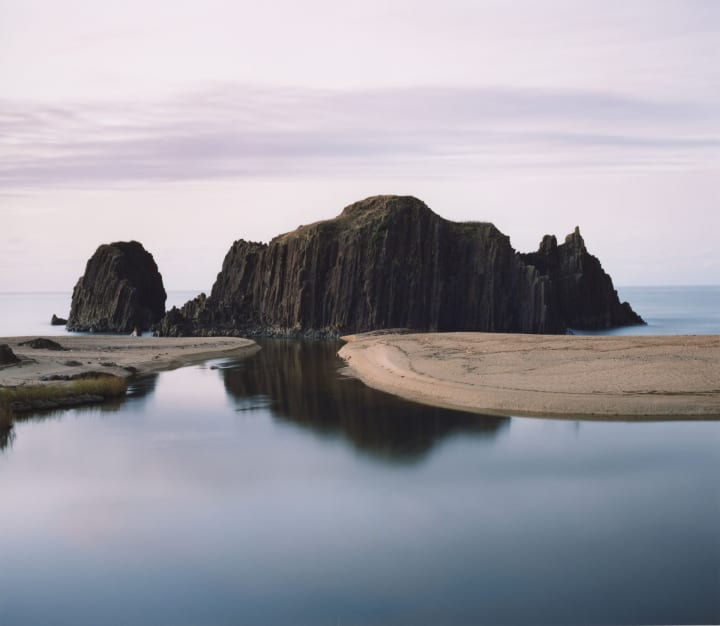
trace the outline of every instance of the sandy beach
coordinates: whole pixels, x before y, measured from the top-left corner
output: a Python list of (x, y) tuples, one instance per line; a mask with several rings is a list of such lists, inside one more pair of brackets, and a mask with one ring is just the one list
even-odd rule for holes
[(563, 336), (475, 333), (355, 335), (343, 338), (348, 342), (339, 353), (354, 374), (370, 386), (417, 402), (483, 413), (597, 419), (626, 419), (720, 418), (720, 336)]
[(21, 362), (15, 365), (0, 366), (0, 387), (42, 382), (49, 379), (87, 372), (102, 372), (121, 376), (170, 369), (212, 358), (248, 355), (260, 349), (252, 340), (233, 337), (187, 337), (177, 338), (99, 335), (49, 336), (66, 350), (35, 349), (22, 343), (37, 338), (36, 336), (0, 338), (0, 344), (8, 344)]

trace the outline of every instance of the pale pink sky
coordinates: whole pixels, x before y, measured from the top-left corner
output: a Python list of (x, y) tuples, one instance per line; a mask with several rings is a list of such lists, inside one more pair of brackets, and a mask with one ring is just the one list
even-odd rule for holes
[(545, 232), (563, 237), (579, 224), (588, 245), (619, 284), (720, 284), (720, 3), (711, 1), (445, 1), (290, 2), (160, 1), (91, 2), (39, 0), (0, 0), (0, 291), (70, 290), (99, 243), (137, 238), (154, 254), (169, 289), (208, 290), (233, 239), (267, 240), (298, 225), (335, 216), (348, 203), (378, 193), (414, 194), (447, 219), (493, 221), (520, 251), (535, 249)]

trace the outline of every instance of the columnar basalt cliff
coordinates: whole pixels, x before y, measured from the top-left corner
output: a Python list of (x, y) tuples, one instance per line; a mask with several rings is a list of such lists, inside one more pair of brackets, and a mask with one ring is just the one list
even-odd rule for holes
[(331, 336), (388, 328), (406, 328), (431, 331), (483, 331), (561, 333), (570, 328), (603, 328), (643, 322), (628, 305), (620, 303), (609, 276), (602, 269), (598, 260), (588, 253), (578, 230), (559, 247), (554, 237), (545, 237), (537, 253), (523, 255), (513, 251), (508, 238), (489, 223), (454, 223), (441, 218), (415, 197), (377, 196), (347, 206), (339, 217), (300, 228), (264, 244), (238, 240), (231, 246), (209, 297), (202, 296), (167, 315), (159, 329), (164, 334), (254, 334)]
[(166, 295), (161, 276), (152, 255), (137, 241), (102, 244), (87, 263), (84, 275), (78, 281), (73, 292), (71, 310), (67, 325), (68, 330), (104, 332), (130, 332), (135, 329), (147, 330), (164, 316)]
[(600, 261), (594, 256), (588, 253), (578, 227), (568, 236), (563, 244), (558, 245), (555, 236), (546, 235), (541, 242), (538, 252), (519, 255), (526, 265), (534, 267), (540, 275), (549, 279), (553, 284), (554, 307), (570, 327), (581, 329), (601, 329), (619, 326), (644, 323), (640, 317), (634, 312), (628, 303), (620, 303), (609, 275), (603, 271)]

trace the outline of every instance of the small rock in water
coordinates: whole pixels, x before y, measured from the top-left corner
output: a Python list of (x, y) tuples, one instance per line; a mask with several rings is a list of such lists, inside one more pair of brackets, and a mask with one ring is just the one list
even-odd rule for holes
[(67, 324), (67, 320), (63, 318), (61, 318), (53, 314), (51, 320), (51, 325), (56, 326), (63, 326)]

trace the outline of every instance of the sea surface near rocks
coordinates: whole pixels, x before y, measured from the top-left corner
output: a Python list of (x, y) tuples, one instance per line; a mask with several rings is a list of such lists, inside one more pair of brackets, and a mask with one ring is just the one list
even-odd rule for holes
[(629, 301), (635, 309), (648, 323), (644, 326), (623, 327), (604, 331), (573, 331), (577, 334), (615, 335), (681, 335), (690, 334), (701, 335), (720, 334), (720, 286), (639, 286), (618, 288), (620, 299)]
[[(630, 624), (719, 623), (718, 574), (720, 567), (720, 422), (586, 422), (480, 416), (413, 404), (382, 394), (340, 374), (336, 343), (263, 340), (261, 352), (246, 361), (223, 359), (150, 376), (134, 382), (126, 402), (41, 415), (17, 423), (0, 445), (0, 624), (196, 623), (333, 624), (501, 623), (506, 624)], [(688, 302), (717, 299), (720, 289), (666, 292), (664, 308), (644, 309), (637, 297), (621, 293), (654, 327), (708, 333), (720, 325), (701, 305), (688, 315)], [(692, 318), (707, 320), (696, 331)], [(16, 334), (37, 334), (27, 326)], [(49, 322), (52, 309), (39, 318)]]
[[(69, 334), (63, 326), (52, 326), (50, 322), (53, 314), (63, 318), (67, 318), (70, 310), (72, 294), (70, 289), (68, 292), (0, 292), (0, 336), (52, 336)], [(182, 290), (168, 292), (167, 307), (178, 306), (197, 295), (200, 291)]]
[[(620, 300), (629, 302), (633, 307), (647, 322), (647, 326), (631, 326), (605, 331), (574, 331), (579, 334), (670, 335), (679, 334), (720, 334), (720, 286), (632, 286), (618, 288)], [(0, 336), (59, 335), (68, 334), (64, 326), (51, 326), (50, 321), (53, 314), (66, 318), (69, 312), (72, 293), (68, 292), (0, 292)], [(177, 290), (168, 292), (167, 308), (182, 305), (199, 294), (201, 290)]]

